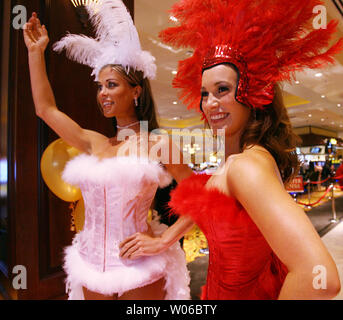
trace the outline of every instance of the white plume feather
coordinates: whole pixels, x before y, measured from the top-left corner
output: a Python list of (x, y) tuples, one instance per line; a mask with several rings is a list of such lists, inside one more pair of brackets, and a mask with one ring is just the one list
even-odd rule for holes
[(53, 49), (57, 52), (62, 52), (65, 48), (66, 54), (68, 58), (82, 64), (84, 64), (94, 68), (96, 65), (97, 55), (98, 57), (100, 53), (99, 49), (99, 42), (94, 39), (88, 37), (83, 35), (75, 35), (69, 34), (64, 37), (59, 41), (54, 44)]
[(82, 35), (73, 35), (69, 34), (54, 45), (54, 50), (60, 52), (65, 48), (68, 58), (80, 63), (85, 64), (93, 68), (93, 74), (97, 78), (102, 67), (108, 64), (120, 64), (126, 69), (132, 68), (143, 72), (145, 77), (152, 79), (156, 76), (155, 58), (148, 51), (142, 51), (137, 30), (133, 23), (131, 16), (126, 7), (121, 0), (100, 0), (96, 3), (92, 3), (86, 7), (91, 21), (96, 30), (96, 40)]
[(96, 35), (98, 39), (104, 40), (108, 40), (116, 42), (123, 41), (131, 41), (132, 43), (140, 48), (139, 37), (136, 29), (133, 23), (131, 16), (126, 7), (121, 0), (102, 0), (98, 6), (95, 2), (87, 7), (88, 13), (93, 25), (96, 29)]

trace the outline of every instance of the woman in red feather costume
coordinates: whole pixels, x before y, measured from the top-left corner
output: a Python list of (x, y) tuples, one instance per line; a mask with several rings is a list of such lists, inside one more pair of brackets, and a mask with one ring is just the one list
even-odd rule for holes
[[(175, 213), (191, 216), (207, 237), (210, 253), (207, 280), (201, 299), (331, 299), (340, 291), (340, 284), (336, 265), (307, 216), (286, 192), (284, 186), (297, 172), (299, 165), (295, 150), (298, 137), (293, 133), (278, 83), (294, 78), (294, 72), (309, 68), (318, 68), (334, 62), (333, 56), (343, 49), (343, 38), (330, 48), (327, 48), (338, 23), (332, 21), (323, 29), (313, 29), (314, 9), (321, 1), (309, 0), (181, 0), (172, 7), (171, 14), (178, 19), (178, 25), (165, 30), (159, 35), (165, 43), (178, 47), (194, 48), (193, 56), (179, 63), (178, 72), (173, 83), (174, 87), (181, 89), (181, 98), (188, 107), (199, 109), (215, 135), (218, 129), (225, 129), (225, 162), (213, 176), (194, 175), (184, 180), (172, 191), (170, 205)], [(134, 259), (142, 255), (149, 255), (170, 245), (162, 239), (152, 239), (143, 234), (135, 235), (123, 243), (122, 256)], [(181, 237), (181, 233), (172, 226), (167, 230), (175, 241)]]
[[(179, 63), (179, 68), (173, 84), (177, 88), (181, 88), (181, 98), (189, 108), (199, 108), (214, 133), (219, 129), (225, 129), (225, 149), (226, 161), (213, 176), (195, 175), (181, 182), (173, 192), (170, 205), (176, 213), (190, 215), (202, 230), (208, 239), (210, 255), (207, 282), (202, 294), (202, 299), (330, 299), (340, 291), (340, 284), (336, 266), (310, 221), (302, 210), (286, 192), (284, 186), (298, 170), (298, 162), (295, 149), (298, 138), (292, 131), (278, 82), (294, 79), (294, 72), (309, 68), (318, 68), (333, 62), (333, 55), (342, 50), (342, 39), (327, 50), (329, 41), (336, 28), (337, 22), (330, 22), (325, 29), (314, 29), (311, 23), (315, 17), (314, 7), (322, 2), (315, 0), (254, 0), (182, 0), (173, 6), (171, 14), (178, 19), (178, 25), (164, 30), (160, 35), (164, 42), (179, 47), (194, 48), (193, 56)], [(326, 272), (321, 286), (316, 285), (316, 271), (319, 265)]]

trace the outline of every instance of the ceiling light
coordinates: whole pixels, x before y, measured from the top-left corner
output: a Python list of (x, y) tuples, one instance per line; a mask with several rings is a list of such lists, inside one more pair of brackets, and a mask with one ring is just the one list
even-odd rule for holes
[(178, 104), (177, 101), (174, 101), (173, 104), (176, 105)]
[(321, 73), (317, 73), (316, 72), (315, 77), (322, 77), (324, 75)]
[(321, 98), (325, 98), (326, 96), (325, 95), (321, 95)]
[(295, 84), (299, 84), (301, 82), (299, 81), (295, 81)]
[(308, 117), (312, 117), (312, 114), (309, 114)]
[(178, 22), (178, 19), (176, 17), (172, 16), (170, 16), (170, 20), (174, 22)]
[(322, 123), (325, 119), (323, 118), (321, 118)]
[(99, 1), (97, 0), (71, 0), (71, 1), (74, 6), (74, 7), (85, 6), (86, 6), (92, 3), (96, 3)]
[(177, 54), (183, 51), (185, 49), (178, 49), (176, 50), (170, 46), (166, 45), (161, 42), (154, 39), (150, 37), (148, 37), (149, 40), (156, 45), (173, 53)]
[(341, 107), (341, 104), (337, 104), (337, 107)]
[(175, 71), (174, 69), (172, 72), (173, 75), (176, 75), (177, 73), (176, 69)]
[(71, 2), (75, 8), (77, 13), (79, 17), (80, 22), (82, 23), (83, 27), (87, 28), (88, 27), (88, 23), (89, 17), (86, 7), (87, 6), (93, 4), (98, 4), (98, 0), (71, 0)]

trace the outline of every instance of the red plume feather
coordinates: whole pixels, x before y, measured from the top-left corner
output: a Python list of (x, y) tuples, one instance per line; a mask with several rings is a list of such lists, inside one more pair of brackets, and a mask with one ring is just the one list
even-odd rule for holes
[[(199, 109), (200, 101), (201, 75), (204, 68), (213, 65), (219, 61), (207, 56), (209, 52), (218, 46), (226, 56), (220, 61), (234, 63), (240, 72), (240, 81), (236, 98), (240, 102), (254, 108), (263, 108), (273, 101), (274, 93), (273, 88), (275, 83), (279, 81), (291, 80), (296, 72), (308, 68), (319, 68), (334, 62), (333, 56), (343, 50), (343, 38), (328, 49), (330, 40), (337, 27), (337, 21), (332, 21), (328, 24), (326, 29), (313, 29), (313, 22), (317, 14), (313, 12), (314, 7), (323, 3), (318, 0), (221, 0), (181, 0), (172, 7), (171, 14), (178, 19), (179, 25), (168, 28), (160, 33), (160, 37), (164, 42), (176, 47), (192, 48), (194, 52), (193, 56), (179, 63), (178, 72), (173, 81), (173, 86), (181, 89), (180, 97), (189, 108)], [(237, 65), (237, 58), (244, 60), (241, 64)]]

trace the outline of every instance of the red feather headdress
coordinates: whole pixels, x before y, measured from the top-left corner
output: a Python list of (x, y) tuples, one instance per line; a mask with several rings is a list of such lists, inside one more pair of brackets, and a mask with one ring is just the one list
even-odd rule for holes
[(329, 63), (334, 63), (333, 56), (343, 49), (343, 38), (329, 49), (329, 42), (337, 27), (337, 21), (328, 22), (326, 29), (314, 29), (313, 22), (315, 18), (314, 7), (323, 3), (318, 0), (181, 0), (172, 7), (171, 14), (178, 19), (180, 25), (165, 29), (160, 33), (160, 37), (164, 42), (177, 47), (194, 48), (194, 56), (179, 62), (178, 72), (173, 82), (173, 86), (182, 89), (180, 97), (187, 106), (199, 110), (200, 102), (201, 77), (204, 69), (222, 63), (231, 63), (239, 70), (239, 81), (236, 94), (237, 101), (253, 108), (262, 108), (272, 102), (274, 97), (274, 84), (279, 81), (292, 80), (295, 72), (308, 68), (319, 68)]

